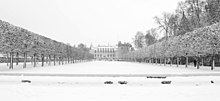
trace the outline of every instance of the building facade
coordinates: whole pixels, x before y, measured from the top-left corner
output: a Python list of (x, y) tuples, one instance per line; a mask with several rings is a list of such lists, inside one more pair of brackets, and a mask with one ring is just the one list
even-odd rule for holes
[(131, 44), (127, 43), (122, 43), (119, 41), (117, 45), (118, 47), (118, 58), (121, 59), (123, 58), (124, 54), (126, 54), (132, 51), (134, 51), (134, 49)]
[(124, 54), (129, 53), (127, 52), (133, 51), (132, 45), (128, 44), (130, 43), (125, 43), (123, 44), (119, 41), (117, 45), (115, 46), (105, 45), (107, 46), (103, 45), (103, 46), (98, 45), (97, 47), (93, 47), (91, 44), (90, 49), (90, 53), (93, 54), (94, 58), (94, 59), (99, 60), (118, 60), (122, 59), (123, 55)]
[(117, 49), (117, 47), (113, 46), (108, 46), (110, 45), (106, 46), (100, 46), (100, 45), (96, 47), (92, 47), (90, 51), (90, 53), (92, 53), (95, 59), (100, 60), (114, 60), (118, 58)]

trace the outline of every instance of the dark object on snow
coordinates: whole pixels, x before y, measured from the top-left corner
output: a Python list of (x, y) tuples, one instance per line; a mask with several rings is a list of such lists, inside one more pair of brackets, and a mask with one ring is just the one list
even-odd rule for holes
[(104, 84), (113, 84), (113, 82), (111, 81), (105, 81)]
[(211, 83), (214, 83), (214, 81), (211, 81)]
[(23, 80), (20, 82), (25, 83), (31, 83), (31, 81), (29, 80)]
[(118, 81), (118, 83), (124, 85), (122, 84), (127, 84), (129, 82), (125, 81)]
[(165, 84), (171, 84), (171, 81), (163, 81), (160, 83)]
[(196, 60), (192, 61), (194, 62), (194, 67), (198, 66), (197, 65), (197, 61)]
[(147, 78), (151, 78), (162, 79), (166, 79), (166, 76), (162, 77), (163, 76), (147, 76)]

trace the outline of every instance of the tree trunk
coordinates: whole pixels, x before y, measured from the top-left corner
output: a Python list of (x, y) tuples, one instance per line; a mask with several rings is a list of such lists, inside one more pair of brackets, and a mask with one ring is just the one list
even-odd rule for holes
[(177, 68), (179, 64), (179, 58), (177, 56)]
[(46, 56), (45, 59), (46, 64), (48, 64), (48, 56)]
[(34, 62), (33, 57), (33, 56), (31, 56), (31, 63), (33, 66), (33, 60)]
[(164, 58), (164, 66), (166, 66), (166, 58)]
[(75, 58), (73, 56), (73, 65), (75, 62)]
[(8, 68), (13, 69), (13, 59), (14, 55), (13, 52), (10, 52), (10, 67)]
[(42, 63), (42, 67), (44, 67), (44, 54), (42, 54), (41, 56), (42, 60), (41, 58)]
[(34, 53), (34, 58), (33, 56), (34, 62), (34, 67), (36, 67), (36, 53)]
[(215, 54), (213, 53), (211, 64), (211, 70), (214, 70), (215, 66)]
[(215, 59), (213, 59), (212, 66), (211, 70), (214, 70), (215, 66)]
[(199, 57), (197, 57), (197, 69), (201, 68), (199, 66), (200, 64)]
[(56, 56), (54, 54), (54, 67), (56, 64)]
[(172, 56), (170, 59), (170, 66), (172, 66)]
[(59, 57), (59, 66), (61, 63), (61, 57)]
[(8, 67), (9, 65), (9, 53), (7, 51), (6, 55), (7, 53), (7, 58), (6, 61)]
[(160, 67), (162, 63), (162, 58), (160, 58)]
[(202, 57), (202, 66), (204, 66), (204, 57)]
[(19, 53), (17, 51), (16, 56), (16, 65), (20, 64), (19, 63)]
[(27, 57), (27, 53), (25, 51), (24, 54), (24, 61), (23, 68), (26, 68)]
[(188, 65), (188, 56), (186, 56), (186, 62), (185, 66), (187, 69)]
[(49, 55), (49, 65), (51, 65), (51, 55)]

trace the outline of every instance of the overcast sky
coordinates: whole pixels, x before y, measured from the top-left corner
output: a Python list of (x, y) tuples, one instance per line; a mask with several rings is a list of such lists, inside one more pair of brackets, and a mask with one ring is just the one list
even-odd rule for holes
[(82, 43), (89, 45), (92, 43), (95, 45), (108, 45), (106, 44), (115, 45), (118, 41), (127, 42), (132, 42), (132, 39), (138, 30), (146, 33), (146, 29), (147, 30), (156, 26), (155, 22), (153, 18), (155, 16), (162, 15), (163, 12), (174, 12), (177, 6), (177, 3), (183, 0), (0, 0), (0, 19), (6, 21), (10, 23), (27, 29), (38, 34), (54, 39), (61, 42), (68, 43), (72, 45)]

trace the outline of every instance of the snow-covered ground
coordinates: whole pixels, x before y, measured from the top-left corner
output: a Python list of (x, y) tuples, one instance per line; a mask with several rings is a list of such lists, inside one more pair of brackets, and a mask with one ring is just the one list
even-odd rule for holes
[[(178, 76), (174, 76), (163, 78), (132, 77), (69, 77), (61, 76), (63, 77), (55, 76), (0, 76), (0, 98), (4, 101), (61, 101), (59, 100), (68, 101), (74, 101), (72, 100), (81, 101), (148, 101), (205, 101), (209, 100), (214, 101), (220, 101), (220, 76), (212, 76), (213, 73), (217, 74), (220, 73), (219, 71), (202, 70), (197, 70), (191, 67), (187, 68), (181, 67), (177, 68), (174, 66), (163, 66), (148, 64), (139, 63), (119, 62), (93, 61), (95, 62), (91, 62), (72, 64), (57, 66), (52, 66), (32, 68), (9, 70), (5, 70), (0, 73), (26, 73), (43, 74), (41, 73), (50, 74), (124, 74), (128, 75), (133, 74), (211, 74), (208, 76), (192, 76), (186, 77)], [(32, 83), (22, 83), (21, 80), (30, 80)], [(162, 84), (161, 81), (171, 81), (171, 84)], [(128, 83), (124, 85), (119, 84), (118, 81), (125, 81)], [(114, 84), (103, 84), (107, 81), (112, 81)]]
[(125, 62), (105, 61), (95, 61), (91, 62), (82, 63), (72, 64), (68, 64), (64, 65), (50, 66), (40, 67), (40, 63), (38, 67), (34, 68), (29, 65), (28, 68), (24, 69), (20, 68), (22, 67), (22, 64), (16, 67), (17, 66), (13, 67), (16, 68), (14, 70), (10, 70), (6, 69), (5, 66), (1, 67), (0, 65), (0, 68), (5, 68), (2, 72), (7, 72), (26, 73), (57, 73), (76, 74), (150, 74), (160, 74), (175, 73), (173, 74), (182, 73), (220, 73), (218, 70), (219, 67), (217, 67), (216, 71), (206, 70), (211, 67), (206, 67), (206, 69), (203, 68), (198, 70), (195, 68), (191, 66), (187, 69), (183, 66), (177, 67), (175, 65), (171, 66), (168, 65), (164, 66), (165, 65), (160, 66), (159, 64), (157, 65), (148, 64), (142, 63), (135, 63)]

